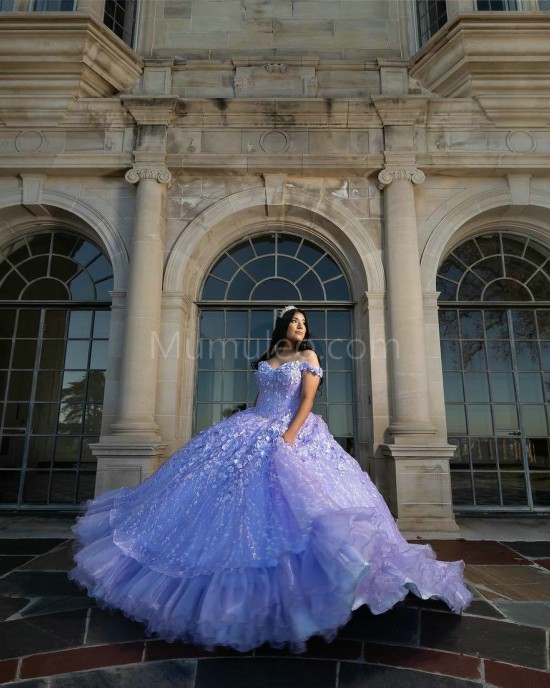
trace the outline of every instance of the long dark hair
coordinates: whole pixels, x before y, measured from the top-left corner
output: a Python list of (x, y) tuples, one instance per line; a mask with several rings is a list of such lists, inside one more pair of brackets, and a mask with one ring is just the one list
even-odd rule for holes
[(283, 341), (285, 340), (289, 324), (296, 313), (301, 313), (304, 317), (306, 332), (302, 341), (297, 345), (296, 350), (300, 351), (308, 349), (314, 350), (309, 341), (310, 333), (308, 321), (306, 313), (299, 308), (293, 308), (286, 311), (282, 317), (277, 317), (271, 340), (269, 347), (262, 356), (252, 363), (252, 368), (257, 369), (259, 363), (266, 360), (275, 354)]

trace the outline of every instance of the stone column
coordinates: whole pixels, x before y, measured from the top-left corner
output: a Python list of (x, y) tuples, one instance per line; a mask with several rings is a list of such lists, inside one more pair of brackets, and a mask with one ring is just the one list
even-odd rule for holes
[(389, 504), (401, 530), (410, 535), (436, 536), (442, 532), (447, 536), (459, 533), (452, 510), (449, 461), (455, 449), (437, 435), (431, 416), (425, 336), (425, 329), (414, 186), (423, 182), (425, 178), (422, 172), (412, 165), (405, 167), (388, 167), (379, 174), (380, 188), (384, 189), (386, 263), (389, 317), (389, 340), (387, 348), (390, 357), (392, 418), (388, 431), (390, 442), (382, 446), (388, 465)]

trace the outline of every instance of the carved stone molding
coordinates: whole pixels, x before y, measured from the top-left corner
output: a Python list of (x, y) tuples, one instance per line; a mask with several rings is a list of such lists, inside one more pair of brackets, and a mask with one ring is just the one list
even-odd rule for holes
[(382, 190), (394, 181), (399, 181), (406, 180), (418, 185), (425, 181), (425, 174), (420, 170), (416, 168), (406, 169), (408, 168), (386, 168), (379, 173), (378, 178), (379, 181), (378, 188)]
[(135, 184), (144, 179), (150, 179), (162, 184), (170, 184), (172, 176), (169, 170), (160, 168), (144, 168), (136, 169), (134, 168), (127, 171), (125, 175), (126, 181), (132, 184)]
[(268, 63), (264, 65), (265, 72), (272, 73), (284, 74), (287, 70), (287, 64), (279, 62), (275, 63)]

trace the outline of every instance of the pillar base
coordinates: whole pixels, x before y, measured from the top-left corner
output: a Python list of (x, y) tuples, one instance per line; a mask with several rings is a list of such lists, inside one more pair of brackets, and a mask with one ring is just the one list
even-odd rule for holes
[(388, 463), (388, 504), (401, 531), (411, 538), (420, 537), (441, 537), (441, 533), (448, 537), (458, 537), (460, 532), (455, 520), (452, 505), (449, 462), (455, 451), (455, 446), (444, 444), (400, 444), (381, 445), (385, 458)]
[(159, 468), (165, 455), (166, 444), (153, 442), (127, 441), (123, 442), (118, 438), (114, 442), (110, 437), (108, 442), (95, 443), (90, 445), (91, 452), (97, 459), (97, 472), (95, 493), (96, 497), (103, 492), (127, 486), (136, 486), (143, 482)]

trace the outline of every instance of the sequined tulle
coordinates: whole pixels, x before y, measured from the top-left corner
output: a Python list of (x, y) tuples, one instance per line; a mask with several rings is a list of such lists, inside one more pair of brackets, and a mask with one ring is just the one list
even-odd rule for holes
[(277, 646), (288, 644), (296, 651), (303, 651), (306, 638), (317, 634), (331, 640), (354, 608), (366, 603), (375, 614), (387, 610), (411, 591), (424, 598), (438, 597), (459, 613), (470, 601), (471, 595), (463, 583), (463, 562), (438, 562), (430, 546), (407, 544), (370, 478), (333, 438), (322, 418), (311, 413), (291, 447), (280, 438), (299, 405), (303, 372), (323, 375), (321, 370), (296, 360), (274, 369), (266, 362), (261, 363), (257, 374), (260, 394), (256, 407), (238, 413), (205, 430), (174, 454), (153, 476), (139, 486), (107, 492), (88, 503), (86, 513), (74, 526), (76, 541), (75, 568), (68, 573), (105, 607), (121, 609), (126, 615), (145, 623), (149, 632), (169, 640), (191, 641), (208, 647), (227, 645), (243, 651), (267, 642)]

